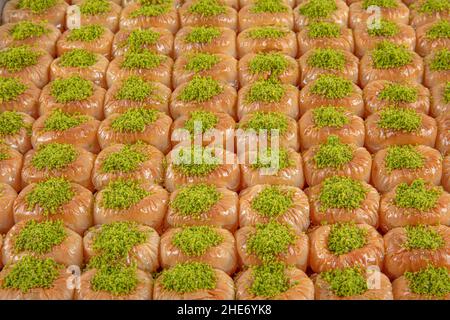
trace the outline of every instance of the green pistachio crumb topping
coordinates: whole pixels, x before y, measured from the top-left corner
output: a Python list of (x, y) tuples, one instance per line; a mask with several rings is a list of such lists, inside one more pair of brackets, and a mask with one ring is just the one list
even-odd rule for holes
[(293, 165), (293, 161), (289, 158), (289, 154), (287, 150), (283, 148), (279, 148), (277, 151), (279, 152), (272, 152), (272, 148), (267, 147), (265, 152), (258, 152), (255, 163), (250, 166), (254, 169), (266, 169), (270, 168), (273, 169), (277, 169), (277, 171), (282, 170), (289, 167)]
[(383, 41), (378, 43), (376, 47), (372, 52), (371, 55), (374, 68), (379, 69), (386, 69), (402, 67), (409, 64), (413, 61), (413, 53), (404, 46), (395, 44), (391, 42), (387, 41)]
[(25, 200), (26, 200), (29, 210), (33, 210), (38, 205), (43, 211), (44, 215), (57, 214), (61, 206), (71, 201), (75, 194), (71, 186), (70, 182), (62, 178), (51, 178), (47, 180), (42, 182), (38, 182), (31, 191), (32, 192), (28, 193)]
[(147, 126), (153, 123), (158, 119), (159, 115), (159, 111), (154, 109), (133, 108), (128, 110), (113, 120), (111, 126), (114, 131), (119, 132), (144, 132), (146, 127)]
[(277, 52), (272, 52), (270, 53), (259, 53), (254, 56), (249, 62), (248, 68), (251, 73), (254, 74), (268, 73), (269, 75), (268, 79), (273, 80), (277, 80), (280, 75), (287, 70), (289, 66), (289, 62), (286, 57), (282, 54)]
[(189, 6), (188, 12), (192, 14), (195, 14), (206, 17), (210, 17), (215, 16), (226, 13), (227, 9), (225, 5), (221, 4), (218, 0), (197, 0)]
[(207, 26), (201, 26), (197, 27), (193, 27), (190, 33), (188, 33), (184, 40), (188, 43), (202, 43), (207, 44), (205, 43), (210, 43), (221, 35), (221, 31), (217, 27)]
[(216, 286), (216, 277), (214, 269), (209, 264), (198, 262), (190, 262), (186, 263), (181, 263), (169, 269), (164, 270), (161, 274), (161, 283), (165, 290), (176, 292), (181, 294), (203, 290), (213, 290)]
[(58, 0), (19, 0), (17, 4), (17, 8), (20, 9), (26, 9), (30, 10), (33, 14), (39, 14), (44, 12), (58, 3)]
[(405, 226), (407, 237), (406, 241), (403, 246), (407, 249), (410, 250), (418, 249), (423, 250), (436, 250), (443, 247), (445, 244), (444, 240), (441, 234), (428, 226), (420, 225), (415, 226)]
[(274, 262), (270, 263), (257, 266), (253, 267), (252, 271), (253, 281), (248, 291), (256, 296), (262, 297), (272, 298), (277, 296), (285, 292), (294, 285), (286, 275), (285, 273), (286, 267), (283, 263), (279, 262)]
[(445, 89), (444, 87), (444, 91), (443, 98), (445, 103), (450, 103), (450, 82), (449, 80), (446, 84)]
[(19, 133), (22, 128), (26, 127), (23, 118), (23, 116), (19, 113), (15, 111), (5, 111), (1, 113), (0, 114), (0, 137), (10, 135), (14, 135), (18, 133)]
[(296, 240), (296, 237), (292, 229), (288, 226), (279, 223), (275, 221), (271, 221), (266, 224), (256, 224), (256, 231), (251, 235), (249, 237), (247, 241), (247, 250), (249, 254), (254, 254), (264, 263), (272, 262), (277, 260), (277, 256), (288, 251), (290, 245), (294, 244)]
[(330, 74), (324, 74), (319, 77), (311, 86), (311, 93), (324, 97), (328, 99), (340, 99), (350, 95), (353, 91), (353, 86), (351, 81), (342, 77)]
[(63, 53), (60, 59), (59, 65), (63, 67), (77, 67), (86, 68), (92, 66), (97, 62), (97, 58), (95, 54), (84, 49), (73, 49), (73, 50)]
[(189, 227), (185, 227), (180, 231), (174, 234), (172, 241), (173, 245), (181, 250), (185, 255), (199, 257), (205, 254), (210, 248), (215, 247), (221, 244), (224, 240), (222, 235), (217, 232), (217, 230), (209, 226), (193, 226)]
[(9, 34), (13, 40), (19, 41), (35, 37), (40, 37), (49, 33), (50, 33), (50, 29), (47, 28), (46, 24), (42, 22), (21, 21), (13, 25), (13, 27), (9, 30)]
[(285, 30), (272, 26), (265, 26), (261, 27), (257, 27), (250, 29), (249, 28), (248, 34), (249, 38), (254, 39), (278, 39), (284, 37), (288, 32)]
[(406, 183), (402, 183), (397, 187), (394, 202), (396, 206), (404, 208), (413, 208), (417, 209), (421, 211), (427, 211), (435, 207), (437, 201), (442, 193), (442, 188), (438, 187), (430, 186), (422, 179), (415, 180), (409, 185)]
[(76, 114), (70, 114), (63, 111), (59, 109), (55, 109), (50, 115), (44, 122), (44, 126), (43, 131), (64, 131), (78, 126), (88, 121), (88, 116)]
[(251, 114), (251, 116), (245, 124), (241, 124), (242, 128), (246, 130), (255, 130), (257, 133), (262, 130), (267, 130), (269, 134), (273, 130), (278, 130), (280, 134), (284, 134), (287, 130), (289, 125), (287, 116), (280, 112), (256, 112)]
[(130, 52), (126, 54), (122, 63), (120, 67), (127, 69), (152, 69), (157, 67), (161, 65), (167, 58), (166, 56), (156, 53), (148, 51), (144, 51), (142, 52)]
[(356, 249), (362, 248), (366, 245), (367, 241), (367, 230), (361, 228), (352, 223), (339, 223), (332, 225), (327, 241), (328, 249), (332, 254), (339, 255), (346, 254)]
[(268, 186), (261, 190), (255, 197), (251, 202), (251, 208), (261, 215), (267, 217), (274, 218), (284, 214), (288, 211), (287, 210), (293, 206), (293, 192), (289, 191), (283, 190), (278, 186)]
[(450, 50), (446, 48), (436, 51), (431, 61), (430, 62), (430, 69), (433, 71), (445, 71), (450, 70)]
[(219, 63), (220, 59), (217, 55), (209, 53), (205, 53), (199, 52), (200, 53), (189, 54), (187, 62), (185, 66), (185, 70), (192, 71), (196, 73), (207, 70), (209, 70), (218, 63)]
[(26, 91), (28, 87), (23, 83), (22, 83), (20, 79), (11, 77), (0, 77), (0, 103), (3, 103), (11, 101), (16, 101), (17, 98)]
[(140, 29), (136, 29), (131, 32), (123, 45), (125, 46), (128, 45), (131, 52), (136, 52), (141, 51), (145, 45), (152, 45), (156, 44), (159, 39), (161, 35), (159, 32), (149, 29), (142, 30)]
[(51, 84), (51, 88), (50, 92), (51, 96), (55, 98), (58, 103), (69, 103), (69, 102), (86, 100), (93, 95), (94, 89), (93, 83), (88, 80), (84, 79), (79, 76), (72, 76), (72, 77), (54, 80)]
[(395, 83), (390, 83), (384, 87), (378, 94), (378, 98), (382, 100), (386, 100), (393, 103), (397, 103), (401, 102), (406, 103), (412, 103), (417, 101), (418, 95), (418, 89), (415, 87), (410, 85), (406, 85)]
[(315, 126), (319, 128), (327, 127), (340, 128), (349, 123), (349, 118), (345, 115), (344, 111), (345, 111), (343, 107), (338, 107), (330, 105), (323, 106), (316, 108), (312, 109), (312, 115)]
[(283, 13), (288, 11), (288, 7), (280, 0), (255, 0), (255, 1), (250, 10), (251, 13), (256, 13), (254, 14), (263, 13)]
[(95, 274), (91, 280), (91, 284), (93, 291), (105, 291), (110, 293), (116, 296), (126, 295), (132, 293), (136, 288), (138, 284), (137, 271), (136, 266), (113, 265), (109, 266), (106, 266), (97, 270)]
[(175, 170), (183, 175), (188, 176), (192, 176), (199, 177), (208, 175), (219, 167), (220, 159), (216, 157), (213, 153), (211, 148), (194, 145), (192, 147), (188, 147), (180, 148), (173, 165)]
[(267, 80), (259, 80), (252, 84), (251, 84), (248, 92), (245, 98), (246, 103), (262, 102), (265, 103), (273, 103), (280, 102), (285, 92), (285, 88), (282, 84), (277, 81)]
[(308, 27), (308, 36), (311, 38), (338, 38), (341, 34), (341, 29), (339, 25), (335, 23), (327, 22), (312, 22)]
[(38, 63), (38, 59), (43, 54), (39, 51), (34, 50), (27, 46), (20, 46), (18, 47), (13, 47), (4, 49), (0, 51), (0, 68), (5, 68), (9, 72), (17, 72), (22, 70), (27, 67), (35, 65)]
[(400, 169), (418, 169), (423, 167), (425, 160), (422, 154), (417, 151), (414, 146), (408, 145), (393, 145), (388, 148), (387, 154), (385, 160), (385, 165), (389, 173), (393, 170)]
[(58, 264), (51, 258), (44, 259), (36, 258), (32, 256), (25, 256), (13, 265), (11, 269), (3, 279), (2, 287), (5, 289), (17, 289), (25, 293), (34, 288), (41, 288), (48, 289), (52, 288), (54, 281), (59, 277), (59, 269), (63, 266)]
[(323, 212), (329, 209), (341, 209), (352, 210), (360, 207), (367, 195), (368, 191), (361, 181), (355, 180), (348, 177), (340, 176), (334, 176), (324, 180), (321, 188), (319, 197), (320, 205), (320, 211)]
[(309, 0), (304, 4), (300, 6), (299, 11), (300, 14), (312, 19), (321, 19), (329, 17), (332, 13), (338, 9), (335, 0)]
[(450, 38), (450, 21), (444, 20), (439, 20), (430, 27), (426, 32), (426, 37), (433, 40), (443, 38)]
[(99, 38), (104, 34), (105, 30), (105, 28), (99, 25), (88, 25), (86, 26), (81, 26), (80, 28), (76, 29), (72, 29), (67, 37), (68, 42), (69, 41), (77, 41), (88, 42), (93, 41)]
[(180, 189), (177, 195), (174, 199), (169, 205), (180, 215), (187, 216), (192, 216), (197, 217), (204, 213), (208, 212), (221, 198), (222, 196), (215, 186), (211, 185), (203, 184), (194, 185), (186, 186)]
[(54, 221), (50, 220), (39, 222), (35, 220), (29, 220), (16, 236), (14, 246), (15, 251), (19, 252), (28, 251), (39, 254), (44, 254), (48, 253), (56, 246), (62, 243), (66, 239), (67, 235), (62, 219)]
[(134, 11), (130, 13), (130, 18), (136, 18), (144, 16), (145, 17), (155, 17), (160, 16), (164, 14), (166, 14), (171, 10), (172, 6), (168, 4), (156, 4), (154, 5), (144, 5)]
[(313, 49), (313, 53), (308, 57), (307, 62), (310, 66), (327, 70), (344, 70), (346, 62), (346, 59), (344, 53), (338, 50), (330, 48), (316, 48), (318, 49)]
[(7, 150), (7, 149), (2, 148), (1, 150), (0, 148), (0, 161), (6, 160), (10, 159), (10, 156)]
[(400, 28), (399, 28), (398, 24), (392, 21), (381, 19), (379, 25), (375, 25), (370, 27), (368, 27), (367, 31), (369, 35), (369, 36), (376, 37), (390, 37), (394, 36), (400, 32)]
[(223, 92), (223, 86), (216, 80), (209, 76), (207, 77), (194, 76), (194, 78), (188, 82), (186, 86), (182, 90), (179, 96), (179, 99), (184, 102), (193, 102), (191, 101), (200, 102), (204, 102), (209, 100), (215, 96)]
[(116, 95), (116, 99), (125, 100), (138, 101), (142, 102), (146, 99), (152, 94), (154, 90), (154, 86), (151, 82), (147, 81), (140, 77), (136, 76), (130, 76), (122, 82), (121, 86)]
[(171, 4), (171, 5), (173, 4), (173, 0), (139, 0), (135, 1), (143, 5), (152, 5)]
[[(209, 111), (197, 110), (199, 111), (191, 111), (189, 118), (185, 123), (183, 127), (187, 130), (193, 135), (195, 133), (204, 133), (209, 130), (215, 128), (219, 121), (217, 115)], [(196, 126), (201, 124), (201, 130), (197, 130), (200, 128)]]
[(48, 170), (58, 170), (64, 168), (71, 163), (77, 159), (78, 153), (74, 146), (70, 144), (58, 143), (51, 143), (40, 146), (37, 151), (34, 155), (31, 161), (32, 164), (36, 169), (41, 170), (47, 169)]
[(450, 9), (450, 4), (448, 0), (427, 0), (421, 3), (420, 4), (418, 10), (421, 13), (428, 14), (432, 14), (438, 12), (442, 12), (449, 11)]
[(362, 6), (365, 10), (369, 8), (370, 6), (374, 6), (384, 8), (396, 8), (398, 5), (396, 0), (363, 0)]
[(346, 297), (360, 295), (368, 290), (367, 282), (361, 268), (356, 267), (352, 268), (336, 269), (321, 273), (320, 277), (327, 282), (330, 286), (331, 291), (337, 296), (342, 297)]
[(79, 7), (82, 15), (87, 15), (91, 16), (104, 14), (109, 12), (111, 9), (111, 5), (109, 1), (107, 0), (84, 0)]
[(405, 278), (408, 280), (410, 289), (413, 293), (423, 295), (430, 296), (430, 298), (435, 297), (443, 298), (450, 293), (450, 275), (448, 270), (444, 267), (436, 267), (429, 265), (428, 267), (417, 272), (405, 272)]
[(139, 150), (139, 146), (135, 144), (136, 145), (127, 145), (120, 149), (120, 150), (110, 154), (106, 157), (101, 166), (101, 171), (105, 173), (112, 173), (119, 172), (126, 173), (131, 172), (137, 169), (144, 161), (148, 160), (147, 155)]
[(385, 129), (390, 129), (398, 131), (408, 132), (412, 132), (417, 131), (420, 127), (422, 123), (422, 119), (419, 113), (412, 109), (390, 107), (386, 107), (380, 111), (380, 118), (378, 122), (378, 127)]
[(118, 179), (109, 183), (104, 189), (102, 205), (104, 208), (121, 210), (122, 209), (127, 209), (136, 204), (146, 197), (150, 195), (150, 193), (141, 187), (137, 181), (132, 180), (126, 181), (122, 179)]
[(350, 145), (341, 143), (339, 137), (334, 135), (330, 135), (325, 143), (320, 144), (318, 149), (314, 156), (314, 160), (316, 167), (320, 169), (327, 168), (340, 168), (349, 162), (353, 159), (353, 150)]

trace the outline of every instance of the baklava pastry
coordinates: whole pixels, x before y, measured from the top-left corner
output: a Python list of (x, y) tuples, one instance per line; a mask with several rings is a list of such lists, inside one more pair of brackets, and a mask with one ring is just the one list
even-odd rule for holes
[(450, 20), (450, 6), (447, 0), (419, 0), (410, 5), (411, 12), (410, 15), (410, 23), (412, 27), (417, 28), (425, 24), (442, 20)]
[(13, 111), (5, 111), (0, 113), (0, 139), (2, 140), (2, 144), (7, 145), (23, 154), (32, 148), (31, 143), (30, 131), (32, 127), (34, 122), (34, 118), (25, 113)]
[(31, 256), (42, 259), (50, 258), (60, 264), (67, 266), (77, 266), (81, 267), (83, 264), (83, 253), (82, 238), (79, 234), (65, 226), (62, 220), (47, 220), (39, 222), (35, 220), (23, 220), (16, 224), (8, 232), (4, 240), (2, 251), (2, 257), (4, 265), (15, 263), (27, 256)]
[(165, 178), (165, 186), (168, 191), (172, 192), (177, 189), (186, 184), (199, 183), (213, 184), (220, 188), (227, 188), (233, 191), (237, 191), (240, 186), (240, 170), (236, 155), (218, 147), (214, 148), (195, 145), (179, 145), (168, 153), (166, 157), (167, 162), (167, 166)]
[(168, 87), (160, 83), (146, 80), (143, 76), (132, 75), (128, 77), (123, 78), (112, 84), (106, 93), (104, 108), (105, 117), (108, 117), (116, 113), (124, 113), (133, 108), (154, 109), (166, 114), (169, 115), (169, 102), (171, 91)]
[(153, 296), (153, 300), (233, 300), (235, 297), (235, 292), (234, 283), (231, 277), (227, 275), (224, 271), (214, 268), (206, 263), (198, 262), (188, 262), (178, 264), (172, 268), (164, 270), (155, 281)]
[(192, 80), (182, 84), (173, 91), (170, 100), (170, 113), (173, 118), (176, 119), (181, 116), (189, 115), (193, 111), (203, 110), (205, 111), (226, 113), (236, 119), (236, 112), (237, 94), (236, 89), (232, 86), (214, 79), (210, 76), (203, 77), (199, 76), (194, 76)]
[(103, 149), (98, 155), (95, 161), (92, 176), (93, 183), (96, 190), (100, 190), (107, 186), (111, 181), (120, 179), (144, 181), (156, 184), (162, 184), (164, 176), (164, 154), (156, 148), (150, 145), (142, 143), (134, 144), (115, 144)]
[(112, 59), (123, 55), (128, 52), (133, 52), (147, 50), (165, 55), (171, 57), (173, 52), (173, 45), (174, 37), (171, 32), (163, 28), (158, 28), (151, 27), (143, 29), (120, 30), (115, 34), (112, 46)]
[(153, 228), (130, 221), (118, 221), (99, 225), (90, 228), (83, 237), (83, 245), (86, 264), (90, 267), (101, 268), (103, 263), (122, 263), (128, 266), (135, 266), (139, 269), (148, 272), (155, 272), (159, 267), (159, 252), (160, 238), (157, 232)]
[(382, 236), (378, 233), (374, 227), (366, 224), (356, 224), (351, 222), (349, 223), (341, 223), (330, 225), (323, 225), (313, 230), (309, 235), (309, 239), (311, 244), (309, 261), (311, 269), (315, 272), (319, 273), (336, 269), (355, 267), (361, 267), (365, 268), (372, 267), (376, 267), (380, 268), (383, 266), (384, 254), (384, 244)]
[(362, 87), (365, 87), (369, 82), (377, 80), (401, 81), (405, 82), (407, 81), (421, 83), (424, 72), (424, 67), (422, 59), (418, 54), (402, 45), (398, 45), (392, 42), (384, 40), (384, 41), (378, 43), (375, 48), (367, 52), (362, 58), (360, 62), (359, 81)]
[(419, 144), (434, 147), (437, 134), (437, 125), (435, 119), (424, 114), (411, 109), (405, 109), (393, 107), (386, 107), (380, 111), (369, 116), (365, 121), (366, 134), (365, 139), (365, 145), (370, 152), (374, 153), (391, 145)]
[(362, 57), (368, 51), (373, 50), (377, 44), (385, 40), (390, 41), (398, 45), (403, 45), (409, 49), (414, 51), (416, 44), (416, 34), (414, 29), (410, 26), (406, 24), (397, 22), (390, 20), (381, 19), (379, 24), (374, 23), (368, 25), (364, 24), (354, 30), (355, 44), (355, 56)]
[(142, 4), (138, 3), (133, 3), (124, 7), (121, 13), (120, 24), (119, 26), (121, 30), (133, 30), (139, 28), (145, 29), (151, 27), (161, 28), (169, 30), (173, 35), (179, 30), (179, 19), (177, 10), (172, 1), (162, 1), (159, 3), (146, 3)]
[(241, 121), (245, 116), (255, 112), (280, 112), (294, 119), (298, 119), (299, 110), (298, 103), (298, 95), (299, 93), (297, 87), (290, 84), (283, 84), (275, 80), (259, 80), (251, 84), (241, 87), (238, 93), (237, 112), (237, 116)]
[(69, 77), (56, 79), (44, 87), (39, 99), (39, 112), (41, 116), (49, 114), (56, 109), (64, 110), (62, 111), (73, 114), (75, 113), (94, 117), (98, 120), (102, 120), (104, 117), (103, 105), (104, 103), (106, 90), (92, 83), (91, 81), (84, 79), (77, 75), (74, 75)]
[(39, 113), (38, 110), (39, 103), (38, 102), (41, 91), (35, 84), (29, 81), (25, 81), (17, 77), (10, 77), (0, 76), (0, 111), (15, 111), (25, 113), (36, 119)]
[(21, 153), (14, 149), (4, 144), (0, 144), (0, 183), (8, 184), (9, 185), (18, 192), (22, 189), (21, 177), (21, 173), (23, 162), (23, 157)]
[(428, 114), (430, 109), (430, 91), (421, 84), (413, 82), (396, 82), (385, 80), (376, 80), (369, 83), (363, 90), (363, 96), (365, 104), (365, 115), (368, 116), (390, 106), (395, 106), (401, 108), (412, 109), (420, 113)]
[(60, 30), (58, 28), (51, 24), (43, 22), (35, 22), (27, 20), (13, 23), (6, 23), (0, 27), (0, 48), (15, 47), (24, 45), (35, 46), (45, 50), (52, 56), (56, 56), (56, 42), (61, 34)]
[(52, 81), (60, 78), (64, 78), (74, 76), (79, 76), (94, 83), (94, 84), (103, 88), (107, 88), (106, 81), (106, 71), (108, 67), (109, 60), (100, 54), (87, 51), (84, 49), (73, 49), (64, 53), (58, 58), (54, 60), (50, 66), (50, 77)]
[(236, 193), (225, 188), (220, 188), (213, 185), (201, 184), (194, 184), (186, 185), (172, 192), (170, 196), (170, 203), (167, 214), (165, 218), (165, 228), (173, 227), (192, 226), (200, 226), (205, 225), (223, 228), (233, 232), (238, 228), (238, 213), (239, 199)]
[(449, 155), (445, 156), (443, 160), (443, 164), (442, 181), (442, 185), (444, 189), (448, 192), (450, 192), (450, 153)]
[(292, 227), (295, 233), (301, 234), (307, 230), (310, 224), (309, 215), (309, 207), (308, 198), (302, 190), (296, 187), (281, 185), (258, 184), (241, 191), (239, 202), (239, 223), (240, 227), (253, 226), (260, 224), (266, 224), (274, 220), (278, 222)]
[(191, 226), (180, 228), (169, 228), (161, 237), (160, 256), (162, 268), (167, 269), (176, 266), (177, 264), (189, 262), (198, 262), (205, 263), (230, 275), (233, 274), (237, 267), (237, 254), (235, 240), (233, 234), (228, 230), (216, 227), (208, 226)]
[(27, 20), (36, 22), (45, 21), (53, 25), (59, 29), (64, 30), (66, 12), (69, 5), (66, 1), (62, 0), (47, 1), (37, 0), (26, 1), (16, 0), (12, 0), (7, 2), (3, 9), (2, 21), (5, 23), (13, 23)]
[(31, 256), (26, 256), (16, 263), (5, 266), (0, 273), (0, 299), (5, 300), (73, 300), (74, 287), (66, 285), (70, 282), (72, 274), (61, 264), (50, 258), (42, 259)]
[(104, 56), (106, 58), (110, 60), (112, 43), (114, 35), (111, 31), (104, 26), (96, 24), (94, 25), (85, 25), (75, 29), (65, 31), (59, 39), (56, 45), (57, 51), (57, 55), (59, 56), (68, 51), (75, 49), (84, 49), (90, 52), (97, 53)]
[(374, 11), (369, 9), (369, 7), (374, 6), (378, 7), (379, 13), (384, 19), (398, 23), (407, 24), (409, 23), (409, 17), (410, 12), (408, 7), (400, 0), (364, 0), (360, 2), (352, 3), (349, 7), (349, 24), (350, 28), (354, 29), (358, 27), (364, 27), (371, 24), (377, 24), (369, 19), (374, 16)]
[(320, 75), (327, 74), (333, 74), (337, 76), (340, 76), (353, 82), (358, 84), (358, 70), (359, 60), (352, 53), (341, 49), (325, 48), (316, 48), (308, 51), (299, 59), (299, 64), (301, 77), (300, 84), (303, 87), (320, 77)]
[(282, 53), (276, 52), (251, 53), (247, 54), (240, 59), (238, 64), (239, 82), (240, 86), (245, 86), (254, 83), (259, 80), (273, 80), (278, 81), (283, 84), (289, 84), (295, 86), (297, 85), (299, 77), (299, 71), (297, 61), (292, 57)]
[(354, 39), (352, 30), (346, 27), (333, 22), (313, 22), (301, 30), (297, 35), (299, 50), (299, 55), (303, 55), (309, 50), (315, 48), (328, 48), (330, 47), (345, 50), (353, 53), (354, 49)]
[(364, 124), (364, 120), (343, 108), (329, 105), (325, 105), (307, 111), (298, 122), (300, 143), (302, 150), (306, 150), (316, 145), (325, 143), (331, 135), (337, 136), (342, 143), (355, 145), (357, 147), (362, 147), (364, 144), (365, 131)]
[(257, 26), (270, 26), (274, 25), (286, 27), (288, 29), (292, 30), (294, 26), (294, 21), (292, 8), (281, 0), (256, 0), (252, 3), (245, 6), (241, 6), (239, 13), (239, 27), (240, 31)]
[(31, 142), (34, 149), (38, 149), (41, 145), (51, 143), (69, 143), (82, 148), (97, 155), (100, 150), (97, 138), (97, 131), (101, 122), (90, 116), (67, 113), (59, 109), (55, 109), (50, 113), (38, 118), (34, 123), (32, 129)]
[(225, 27), (233, 30), (237, 30), (238, 20), (238, 12), (233, 8), (226, 5), (223, 1), (217, 0), (193, 0), (184, 2), (182, 6), (178, 10), (180, 21), (180, 27), (193, 26), (206, 26), (204, 25), (219, 27)]
[[(79, 7), (80, 13), (80, 25), (91, 25), (95, 24), (104, 26), (110, 30), (114, 33), (118, 31), (119, 27), (119, 23), (120, 15), (122, 9), (120, 5), (112, 1), (104, 0), (82, 0), (76, 2)], [(69, 14), (66, 18), (66, 26), (69, 27), (70, 23), (70, 18)]]
[(226, 83), (234, 87), (238, 87), (238, 61), (234, 58), (228, 55), (218, 53), (214, 54), (205, 52), (200, 52), (196, 53), (192, 53), (180, 56), (175, 62), (173, 66), (172, 82), (175, 89), (182, 84), (189, 82), (196, 76), (209, 77), (221, 82)]
[[(81, 235), (93, 224), (92, 214), (92, 210), (94, 202), (92, 193), (88, 190), (80, 185), (68, 181), (62, 178), (50, 178), (41, 182), (31, 184), (22, 190), (14, 202), (14, 219), (17, 224), (23, 221), (35, 220), (39, 222), (49, 220), (53, 221), (62, 220), (65, 226)], [(63, 251), (63, 257), (68, 252)]]
[(1, 207), (0, 216), (0, 233), (5, 234), (9, 231), (14, 224), (13, 209), (13, 204), (17, 196), (17, 192), (15, 191), (13, 187), (8, 184), (0, 182), (0, 209)]
[(254, 26), (256, 27), (249, 28), (239, 33), (237, 37), (237, 43), (238, 57), (241, 58), (250, 53), (258, 53), (279, 52), (285, 54), (294, 58), (297, 57), (297, 41), (295, 33), (287, 28), (275, 26)]
[(174, 40), (174, 57), (177, 58), (186, 53), (204, 52), (211, 53), (219, 53), (229, 55), (236, 58), (236, 32), (231, 29), (222, 27), (205, 26), (189, 27), (191, 26), (180, 29), (177, 33)]
[(367, 268), (357, 267), (349, 267), (339, 268), (323, 272), (314, 276), (315, 296), (315, 300), (393, 300), (392, 286), (389, 278), (378, 270)]
[(417, 272), (425, 268), (430, 264), (437, 267), (442, 267), (450, 271), (450, 263), (448, 260), (448, 253), (450, 242), (450, 228), (444, 225), (430, 226), (416, 225), (418, 226), (410, 226), (395, 228), (389, 231), (384, 237), (386, 253), (385, 262), (385, 270), (387, 275), (394, 279), (398, 278), (408, 272)]
[(448, 81), (435, 86), (430, 89), (432, 97), (431, 101), (430, 116), (437, 117), (442, 114), (448, 114), (450, 111), (450, 81)]
[(369, 182), (371, 172), (372, 158), (370, 153), (363, 147), (358, 147), (355, 145), (342, 143), (338, 136), (332, 135), (328, 137), (326, 142), (309, 148), (303, 155), (303, 164), (306, 183), (310, 186), (317, 185), (327, 178), (336, 175), (343, 176), (362, 181)]
[(416, 179), (409, 183), (404, 182), (399, 184), (392, 190), (383, 194), (381, 198), (379, 214), (380, 214), (380, 222), (381, 230), (385, 232), (398, 227), (402, 227), (414, 225), (436, 225), (440, 224), (450, 226), (450, 210), (447, 203), (450, 199), (450, 195), (441, 188), (434, 185), (421, 179)]
[(417, 28), (416, 32), (417, 34), (417, 39), (416, 50), (421, 56), (425, 56), (429, 55), (433, 51), (450, 47), (450, 21), (446, 20), (437, 20), (434, 22), (427, 23)]
[(318, 76), (318, 79), (312, 81), (305, 86), (304, 86), (299, 95), (299, 102), (300, 116), (304, 115), (308, 110), (327, 105), (340, 106), (362, 118), (364, 114), (364, 103), (361, 89), (356, 84), (342, 76), (337, 76), (329, 73)]
[(304, 191), (309, 198), (311, 222), (315, 225), (353, 222), (367, 224), (377, 229), (379, 216), (378, 214), (380, 197), (375, 188), (365, 182), (341, 176), (334, 176), (326, 179), (319, 184), (308, 188)]
[(36, 48), (28, 47), (30, 46), (25, 46), (11, 47), (0, 50), (0, 77), (9, 77), (18, 78), (25, 83), (30, 82), (40, 89), (46, 85), (49, 80), (49, 69), (50, 65), (53, 60), (52, 56), (46, 51)]
[(424, 58), (424, 66), (425, 64), (424, 73), (424, 85), (430, 88), (442, 84), (442, 83), (450, 81), (450, 48), (443, 48), (445, 49), (440, 49), (433, 52)]
[(347, 26), (349, 15), (349, 8), (344, 0), (305, 0), (303, 1), (297, 1), (298, 6), (294, 10), (294, 21), (295, 29), (297, 32), (314, 22), (326, 22), (335, 23), (343, 27)]
[(236, 289), (236, 300), (314, 300), (314, 287), (313, 283), (304, 272), (292, 266), (287, 266), (279, 262), (256, 266), (251, 267), (241, 272), (237, 277), (235, 281)]
[(450, 112), (448, 112), (443, 114), (436, 118), (438, 132), (436, 140), (436, 149), (437, 149), (444, 155), (450, 153)]
[(401, 183), (410, 183), (414, 180), (421, 178), (435, 185), (439, 185), (441, 180), (442, 172), (442, 155), (436, 150), (430, 147), (421, 145), (413, 146), (409, 145), (397, 146), (393, 145), (379, 151), (375, 155), (373, 159), (371, 180), (373, 185), (379, 192), (384, 193), (392, 189), (397, 185)]
[(154, 185), (146, 182), (140, 182), (136, 180), (129, 180), (119, 179), (110, 182), (105, 188), (96, 193), (93, 213), (95, 225), (121, 221), (132, 221), (154, 228), (157, 232), (161, 232), (162, 228), (163, 220), (167, 210), (169, 195), (167, 191), (158, 185)]
[[(257, 1), (255, 0), (240, 0), (239, 2), (240, 8), (241, 8), (248, 5), (253, 4)], [(282, 0), (281, 2), (287, 5), (292, 8), (296, 5), (296, 0)]]
[(72, 182), (77, 183), (88, 189), (93, 190), (93, 186), (91, 180), (91, 173), (94, 165), (95, 155), (80, 147), (65, 143), (49, 143), (40, 146), (37, 150), (33, 149), (27, 152), (24, 157), (24, 162), (22, 172), (22, 184), (25, 186), (32, 183), (43, 181), (51, 177), (63, 177)]

